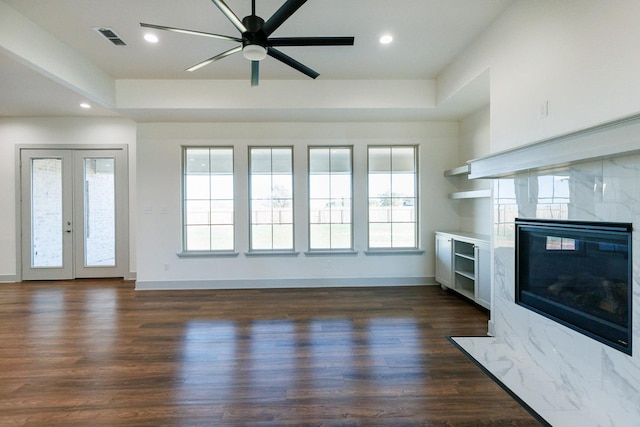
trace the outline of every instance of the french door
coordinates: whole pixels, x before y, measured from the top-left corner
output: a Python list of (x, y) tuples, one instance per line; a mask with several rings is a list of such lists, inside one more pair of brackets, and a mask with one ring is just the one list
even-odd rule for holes
[(128, 270), (127, 179), (126, 152), (120, 150), (21, 149), (21, 160), (22, 280), (57, 280), (79, 278), (114, 277), (124, 277)]

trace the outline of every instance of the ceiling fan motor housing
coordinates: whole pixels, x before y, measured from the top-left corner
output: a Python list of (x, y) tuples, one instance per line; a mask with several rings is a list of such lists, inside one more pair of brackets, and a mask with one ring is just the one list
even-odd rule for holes
[(247, 30), (247, 31), (242, 34), (243, 43), (243, 47), (246, 47), (248, 45), (259, 45), (266, 48), (267, 44), (267, 36), (262, 29), (265, 21), (258, 16), (254, 15), (251, 15), (244, 17), (242, 21)]

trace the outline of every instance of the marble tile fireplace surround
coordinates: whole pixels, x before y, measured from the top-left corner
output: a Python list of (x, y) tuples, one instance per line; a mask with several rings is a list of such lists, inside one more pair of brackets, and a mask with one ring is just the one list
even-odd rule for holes
[[(634, 116), (574, 133), (495, 154), (470, 162), (471, 178), (493, 178), (493, 303), (488, 337), (459, 337), (454, 339), (465, 351), (552, 426), (640, 426), (640, 229), (640, 116)], [(632, 238), (631, 356), (515, 304), (515, 220), (519, 218), (631, 223), (633, 227)]]

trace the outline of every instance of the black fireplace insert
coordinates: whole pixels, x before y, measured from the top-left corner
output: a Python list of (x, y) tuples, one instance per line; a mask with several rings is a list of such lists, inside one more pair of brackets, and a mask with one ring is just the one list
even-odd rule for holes
[(623, 352), (631, 355), (632, 319), (632, 268), (631, 243), (632, 223), (568, 221), (517, 218), (516, 226), (516, 303)]

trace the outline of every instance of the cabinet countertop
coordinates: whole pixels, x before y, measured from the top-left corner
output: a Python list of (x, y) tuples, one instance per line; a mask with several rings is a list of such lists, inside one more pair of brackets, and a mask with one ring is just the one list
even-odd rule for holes
[(459, 231), (435, 231), (436, 235), (444, 235), (449, 236), (455, 239), (457, 238), (461, 240), (466, 239), (489, 243), (490, 241), (490, 236), (488, 235), (469, 232)]

